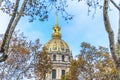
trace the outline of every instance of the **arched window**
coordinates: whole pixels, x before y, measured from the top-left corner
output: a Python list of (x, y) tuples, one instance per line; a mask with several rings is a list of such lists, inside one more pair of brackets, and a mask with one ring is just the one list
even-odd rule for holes
[(69, 49), (66, 49), (66, 52), (69, 52)]
[(62, 70), (62, 76), (65, 75), (65, 70)]
[(52, 71), (52, 79), (56, 79), (56, 70), (54, 68)]
[(64, 55), (62, 55), (62, 59), (63, 63), (65, 60), (64, 59)]
[(53, 61), (56, 61), (56, 55), (53, 55)]
[(70, 56), (69, 58), (69, 62), (71, 60)]

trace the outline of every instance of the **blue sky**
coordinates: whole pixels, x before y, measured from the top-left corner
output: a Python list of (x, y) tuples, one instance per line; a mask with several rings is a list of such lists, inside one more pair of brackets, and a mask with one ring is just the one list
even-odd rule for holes
[[(73, 2), (69, 1), (69, 8), (66, 10), (73, 15), (74, 15), (73, 20), (69, 21), (68, 23), (62, 18), (60, 14), (59, 15), (59, 25), (61, 28), (62, 39), (66, 42), (67, 42), (74, 56), (78, 54), (80, 50), (80, 46), (81, 42), (87, 42), (93, 44), (91, 45), (99, 46), (103, 46), (108, 47), (109, 45), (107, 33), (106, 33), (103, 20), (102, 10), (97, 10), (97, 11), (94, 18), (93, 19), (92, 15), (88, 16), (87, 9), (88, 9), (85, 3), (78, 3), (75, 1)], [(40, 38), (41, 44), (43, 45), (48, 41), (51, 39), (52, 29), (55, 23), (56, 17), (55, 13), (52, 13), (51, 11), (48, 21), (42, 22), (41, 22), (37, 20), (31, 23), (28, 22), (28, 18), (26, 17), (22, 18), (18, 24), (16, 28), (16, 29), (20, 29), (29, 39), (35, 39)], [(109, 14), (112, 27), (115, 33), (115, 39), (117, 39), (117, 33), (119, 12), (118, 11), (111, 3), (110, 5), (110, 9)], [(9, 16), (1, 12), (0, 13), (0, 33), (4, 33), (6, 29), (7, 25), (9, 21)], [(118, 4), (120, 0), (116, 0), (114, 1)]]

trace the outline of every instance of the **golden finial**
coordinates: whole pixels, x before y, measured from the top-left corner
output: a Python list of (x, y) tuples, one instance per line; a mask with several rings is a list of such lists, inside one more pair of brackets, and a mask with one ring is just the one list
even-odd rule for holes
[(61, 38), (60, 29), (60, 28), (58, 24), (58, 14), (56, 14), (56, 23), (54, 27), (53, 26), (53, 31), (52, 38)]
[(58, 25), (58, 14), (56, 14), (56, 25)]

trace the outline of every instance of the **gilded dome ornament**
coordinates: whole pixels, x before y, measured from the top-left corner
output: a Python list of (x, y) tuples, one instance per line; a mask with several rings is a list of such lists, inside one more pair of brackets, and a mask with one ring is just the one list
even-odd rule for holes
[(58, 16), (56, 16), (56, 23), (54, 27), (53, 26), (53, 31), (52, 38), (61, 38), (60, 28), (58, 24)]
[(47, 48), (48, 52), (69, 52), (70, 51), (69, 47), (65, 41), (61, 39), (61, 35), (60, 30), (61, 30), (58, 24), (58, 16), (56, 16), (56, 23), (54, 27), (53, 28), (52, 39), (45, 44), (45, 45)]
[[(72, 53), (69, 48), (69, 47), (65, 41), (63, 40), (62, 39), (60, 31), (60, 28), (58, 24), (58, 15), (56, 18), (56, 22), (52, 29), (53, 29), (52, 38), (51, 40), (50, 40), (44, 45), (43, 50), (47, 52), (49, 57), (50, 57), (50, 58), (52, 62), (52, 67), (53, 67), (50, 73), (46, 73), (46, 80), (60, 80), (61, 78), (61, 76), (65, 75), (65, 73), (69, 72), (70, 68), (70, 64), (71, 66), (70, 61), (71, 61), (73, 57), (72, 58)], [(35, 79), (38, 80), (40, 79)]]

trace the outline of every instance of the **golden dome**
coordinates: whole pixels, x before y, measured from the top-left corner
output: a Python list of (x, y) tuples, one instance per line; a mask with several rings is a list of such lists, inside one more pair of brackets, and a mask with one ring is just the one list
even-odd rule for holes
[(60, 39), (52, 39), (46, 43), (45, 46), (46, 47), (48, 52), (69, 52), (70, 50), (68, 46), (65, 41), (64, 41)]
[(58, 16), (56, 19), (56, 23), (54, 27), (53, 28), (52, 39), (49, 41), (44, 45), (46, 48), (48, 52), (70, 52), (70, 51), (69, 47), (65, 41), (61, 39), (60, 28), (58, 24)]

